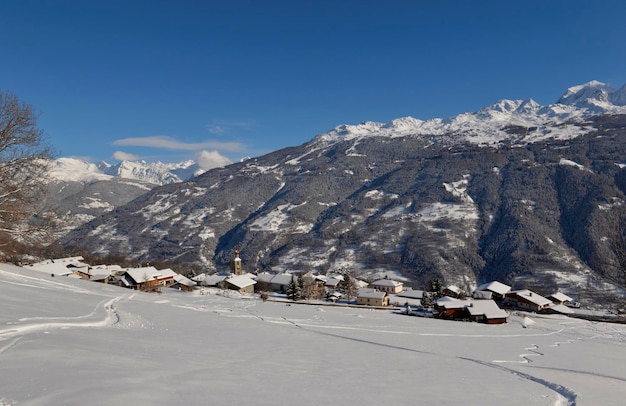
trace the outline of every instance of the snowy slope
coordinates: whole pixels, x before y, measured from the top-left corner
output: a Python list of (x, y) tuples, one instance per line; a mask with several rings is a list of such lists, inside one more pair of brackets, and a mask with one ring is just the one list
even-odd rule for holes
[(51, 278), (46, 274), (0, 263), (0, 366), (0, 405), (230, 405), (351, 405), (459, 404), (474, 405), (621, 405), (626, 381), (626, 326), (563, 318), (511, 315), (508, 324), (494, 326), (402, 316), (389, 311), (273, 303), (213, 290), (186, 293), (167, 289), (159, 296), (65, 277)]

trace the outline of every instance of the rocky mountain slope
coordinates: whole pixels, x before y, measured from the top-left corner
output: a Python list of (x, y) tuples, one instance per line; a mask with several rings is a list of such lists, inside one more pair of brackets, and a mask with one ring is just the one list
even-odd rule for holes
[(423, 286), (436, 276), (470, 291), (478, 283), (493, 279), (546, 292), (558, 289), (580, 296), (623, 294), (624, 278), (613, 234), (622, 218), (626, 177), (626, 87), (617, 90), (596, 81), (570, 88), (557, 103), (543, 107), (532, 101), (504, 100), (474, 113), (462, 114), (454, 118), (423, 121), (408, 117), (384, 124), (368, 122), (356, 126), (342, 125), (310, 142), (208, 172), (189, 181), (161, 186), (72, 231), (60, 241), (67, 247), (79, 246), (100, 254), (115, 253), (146, 261), (154, 259), (201, 264), (211, 270), (225, 269), (235, 247), (239, 247), (247, 270), (351, 270), (364, 278), (392, 274)]

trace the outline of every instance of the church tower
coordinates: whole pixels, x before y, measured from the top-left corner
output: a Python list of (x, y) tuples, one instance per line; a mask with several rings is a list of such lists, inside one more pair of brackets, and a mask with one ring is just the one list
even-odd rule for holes
[(235, 258), (232, 260), (230, 265), (231, 271), (234, 275), (242, 275), (242, 261), (239, 256), (239, 251), (238, 246), (235, 250)]

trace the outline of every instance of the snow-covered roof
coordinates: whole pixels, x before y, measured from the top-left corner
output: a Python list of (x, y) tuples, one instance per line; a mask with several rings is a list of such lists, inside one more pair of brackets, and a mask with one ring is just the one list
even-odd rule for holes
[(548, 308), (552, 311), (563, 314), (573, 314), (574, 310), (564, 305), (560, 304), (555, 304), (551, 306)]
[(272, 285), (273, 284), (282, 285), (288, 285), (295, 276), (292, 274), (288, 273), (284, 273), (282, 274), (278, 274), (274, 276), (271, 280)]
[(416, 299), (422, 299), (423, 297), (424, 291), (422, 290), (415, 290), (411, 288), (407, 288), (401, 292), (397, 293), (396, 296), (400, 297)]
[(396, 280), (386, 279), (380, 279), (371, 283), (370, 282), (370, 286), (376, 286), (393, 287), (402, 286), (403, 284), (402, 282), (394, 281)]
[(68, 275), (80, 269), (88, 269), (89, 265), (83, 262), (84, 258), (80, 255), (75, 257), (69, 257), (65, 258), (51, 259), (35, 263), (26, 266), (24, 267), (48, 273), (59, 275)]
[(325, 285), (329, 287), (334, 287), (338, 286), (340, 282), (342, 282), (343, 281), (336, 278), (332, 277), (330, 278), (329, 278), (325, 281)]
[(258, 273), (255, 278), (258, 282), (265, 282), (269, 283), (275, 275), (270, 273), (264, 272), (260, 273)]
[(493, 297), (493, 292), (485, 290), (478, 291), (478, 290), (474, 292), (472, 296), (474, 299), (487, 300), (492, 299)]
[(202, 281), (201, 282), (202, 285), (209, 286), (214, 286), (221, 282), (225, 280), (226, 276), (217, 274), (213, 274), (211, 275), (206, 275)]
[(552, 301), (542, 296), (527, 289), (519, 290), (508, 293), (511, 295), (515, 295), (519, 297), (523, 298), (528, 301), (539, 306), (546, 306), (552, 304)]
[(470, 315), (475, 316), (483, 315), (487, 318), (491, 319), (498, 318), (504, 318), (508, 317), (508, 313), (500, 308), (498, 306), (493, 300), (473, 300), (467, 307)]
[(174, 276), (174, 280), (178, 283), (189, 287), (196, 286), (197, 284), (196, 282), (182, 275), (178, 274), (177, 274)]
[(443, 307), (447, 309), (456, 309), (463, 308), (469, 305), (473, 301), (469, 300), (461, 300), (446, 296), (443, 296), (436, 301), (436, 305)]
[(458, 287), (454, 285), (450, 285), (445, 288), (451, 292), (456, 293), (454, 294), (459, 294), (461, 293), (461, 289)]
[(382, 299), (387, 295), (385, 292), (379, 291), (375, 289), (363, 288), (359, 288), (358, 290), (357, 297), (365, 298), (378, 299)]
[(511, 287), (500, 282), (496, 281), (494, 281), (487, 283), (483, 284), (478, 287), (477, 287), (476, 291), (491, 291), (498, 294), (503, 295), (511, 291)]
[(152, 266), (147, 266), (149, 267), (131, 268), (126, 269), (127, 275), (131, 277), (136, 283), (143, 283), (148, 281), (172, 278), (178, 274), (169, 268), (158, 270)]
[(560, 292), (557, 292), (548, 296), (549, 299), (552, 298), (560, 302), (569, 302), (574, 300), (574, 299)]
[(111, 276), (111, 273), (99, 273), (97, 274), (92, 274), (90, 278), (91, 281), (102, 281)]
[(106, 273), (113, 274), (117, 273), (123, 269), (120, 265), (105, 265), (101, 264), (101, 265), (92, 266), (90, 270), (90, 273), (95, 275), (96, 274)]
[(240, 289), (256, 284), (257, 282), (254, 280), (245, 275), (240, 275), (225, 279), (226, 282)]

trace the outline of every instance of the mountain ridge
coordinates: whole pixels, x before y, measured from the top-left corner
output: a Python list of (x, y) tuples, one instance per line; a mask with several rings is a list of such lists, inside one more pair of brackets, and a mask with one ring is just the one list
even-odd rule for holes
[[(247, 270), (349, 270), (367, 279), (387, 275), (406, 279), (418, 286), (425, 286), (435, 277), (469, 290), (479, 282), (495, 279), (514, 285), (569, 292), (579, 297), (624, 296), (624, 274), (609, 231), (626, 218), (622, 210), (626, 188), (626, 117), (622, 106), (605, 104), (602, 115), (588, 106), (608, 92), (589, 92), (597, 99), (567, 99), (576, 105), (558, 103), (543, 107), (532, 101), (500, 102), (480, 111), (438, 121), (445, 127), (426, 135), (418, 131), (424, 122), (411, 118), (399, 119), (390, 124), (367, 122), (359, 126), (340, 126), (308, 142), (207, 172), (189, 181), (160, 186), (70, 232), (60, 241), (66, 248), (77, 247), (104, 255), (115, 252), (141, 261), (166, 260), (199, 265), (212, 272), (226, 268), (235, 247), (239, 247)], [(599, 87), (592, 81), (571, 94)]]

